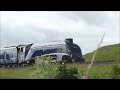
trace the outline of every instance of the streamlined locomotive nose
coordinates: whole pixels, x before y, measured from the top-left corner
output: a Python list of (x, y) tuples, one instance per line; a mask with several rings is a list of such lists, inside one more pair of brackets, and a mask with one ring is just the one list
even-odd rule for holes
[(77, 62), (84, 62), (85, 61), (82, 57), (82, 53), (80, 48), (77, 44), (73, 43), (73, 39), (72, 38), (69, 38), (65, 39), (65, 42), (67, 47), (67, 51), (68, 51), (70, 52), (66, 52), (71, 56), (71, 58)]

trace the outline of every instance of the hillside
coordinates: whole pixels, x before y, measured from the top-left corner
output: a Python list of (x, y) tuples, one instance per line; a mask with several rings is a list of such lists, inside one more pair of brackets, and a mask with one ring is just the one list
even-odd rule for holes
[[(95, 56), (95, 61), (108, 61), (106, 62), (111, 61), (119, 61), (120, 63), (120, 44), (116, 44), (112, 45), (104, 46), (98, 49), (96, 57)], [(95, 51), (93, 51), (93, 52), (85, 54), (83, 57), (86, 59), (86, 62), (89, 62), (91, 59)]]

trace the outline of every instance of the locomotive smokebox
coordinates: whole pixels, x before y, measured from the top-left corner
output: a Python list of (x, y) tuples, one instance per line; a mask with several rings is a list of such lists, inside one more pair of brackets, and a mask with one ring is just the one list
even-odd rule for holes
[(65, 38), (65, 43), (71, 45), (73, 44), (73, 39), (71, 38), (67, 38), (66, 40)]

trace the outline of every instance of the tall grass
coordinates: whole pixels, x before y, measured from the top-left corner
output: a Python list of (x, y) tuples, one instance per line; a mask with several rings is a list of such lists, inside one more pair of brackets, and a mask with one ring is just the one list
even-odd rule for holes
[(34, 65), (34, 69), (36, 70), (32, 73), (33, 78), (36, 79), (54, 79), (54, 76), (57, 74), (56, 69), (58, 68), (54, 67), (54, 66), (51, 62), (50, 58), (46, 57), (37, 57), (37, 62), (38, 60), (37, 64)]
[(89, 71), (89, 75), (88, 73), (90, 79), (120, 79), (120, 64), (113, 64), (109, 65), (100, 67), (97, 66), (96, 68), (92, 67), (93, 68)]

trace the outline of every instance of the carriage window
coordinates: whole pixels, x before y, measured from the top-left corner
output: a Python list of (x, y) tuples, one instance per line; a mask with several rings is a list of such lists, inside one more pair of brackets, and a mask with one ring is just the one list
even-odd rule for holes
[(4, 59), (4, 55), (0, 55), (0, 59)]
[(6, 54), (6, 59), (9, 60), (10, 60), (9, 54)]
[(10, 57), (13, 58), (13, 54), (11, 54)]
[(22, 49), (21, 47), (20, 52), (23, 52), (23, 48)]

